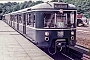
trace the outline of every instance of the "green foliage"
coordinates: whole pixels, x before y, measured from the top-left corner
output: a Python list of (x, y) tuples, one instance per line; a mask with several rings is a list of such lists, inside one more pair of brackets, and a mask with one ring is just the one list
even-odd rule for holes
[(29, 1), (28, 2), (26, 1), (22, 3), (11, 2), (5, 3), (0, 3), (0, 11), (2, 11), (2, 14), (6, 14), (12, 12), (17, 11), (21, 9), (22, 9), (33, 6), (40, 3), (43, 3), (43, 1), (35, 1), (37, 2)]
[[(83, 16), (88, 17), (86, 18), (90, 18), (90, 0), (59, 0), (62, 1), (70, 4), (74, 4), (77, 8), (78, 13), (83, 14)], [(57, 2), (58, 0), (51, 0)]]
[[(43, 1), (36, 1), (36, 2), (29, 0), (31, 1), (26, 2), (28, 1), (26, 1), (22, 3), (11, 2), (5, 3), (0, 3), (0, 11), (1, 9), (3, 14), (4, 14), (12, 12), (17, 11), (21, 9), (22, 9), (33, 6), (40, 3), (43, 3)], [(74, 4), (77, 8), (78, 13), (83, 14), (83, 16), (85, 16), (89, 18), (90, 18), (90, 0), (59, 0), (60, 1), (72, 4)], [(57, 2), (58, 0), (52, 0), (52, 2)]]

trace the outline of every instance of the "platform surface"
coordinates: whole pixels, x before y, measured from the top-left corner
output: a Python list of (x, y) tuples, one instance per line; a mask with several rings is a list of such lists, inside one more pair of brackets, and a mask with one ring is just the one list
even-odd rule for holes
[(0, 20), (0, 60), (53, 60), (53, 59), (41, 50), (29, 41), (17, 32), (9, 26), (4, 22)]

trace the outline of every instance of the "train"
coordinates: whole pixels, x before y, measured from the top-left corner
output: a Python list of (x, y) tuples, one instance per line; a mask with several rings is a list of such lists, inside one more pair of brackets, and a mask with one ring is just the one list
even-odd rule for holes
[(84, 18), (81, 14), (77, 14), (77, 26), (80, 27), (88, 27), (89, 25), (89, 21), (85, 16)]
[[(30, 7), (14, 12), (8, 13), (10, 14), (5, 14), (3, 20), (4, 21), (20, 33), (26, 37), (37, 46), (40, 48), (43, 48), (48, 49), (49, 53), (54, 54), (58, 51), (61, 51), (67, 47), (74, 47), (76, 44), (76, 34), (77, 18), (77, 10), (75, 5), (62, 2), (46, 2), (44, 3), (43, 3)], [(53, 52), (51, 52), (51, 49), (55, 51)]]

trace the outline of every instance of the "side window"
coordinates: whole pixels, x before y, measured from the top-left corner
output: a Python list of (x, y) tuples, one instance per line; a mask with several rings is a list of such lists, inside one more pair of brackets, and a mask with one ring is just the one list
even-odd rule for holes
[(17, 22), (17, 15), (15, 15), (15, 22)]
[(35, 15), (33, 14), (28, 14), (27, 17), (27, 25), (32, 26), (30, 27), (35, 27)]
[(14, 15), (12, 15), (12, 19), (14, 22)]
[(12, 21), (14, 21), (14, 15), (12, 15)]
[(10, 19), (12, 22), (12, 15), (10, 15)]
[(19, 23), (22, 23), (22, 19), (20, 14), (19, 17)]
[(15, 23), (15, 15), (13, 15), (13, 20)]
[(30, 22), (31, 20), (31, 25), (29, 26), (33, 27), (33, 15), (31, 13), (31, 18)]
[(25, 17), (26, 22), (25, 20), (26, 23), (28, 19), (28, 14), (26, 13), (25, 15), (26, 19)]
[(23, 24), (27, 25), (26, 24), (27, 17), (26, 13), (23, 13)]
[(35, 27), (35, 14), (33, 17), (33, 27)]
[(27, 25), (31, 25), (31, 14), (28, 14), (27, 19)]

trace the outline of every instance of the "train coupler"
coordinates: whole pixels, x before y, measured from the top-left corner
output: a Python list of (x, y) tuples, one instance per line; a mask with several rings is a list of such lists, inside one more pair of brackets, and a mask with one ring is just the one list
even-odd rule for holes
[(55, 41), (55, 43), (58, 48), (65, 47), (66, 47), (66, 40), (64, 39), (59, 39)]
[(54, 51), (52, 53), (49, 47), (48, 52), (52, 55), (56, 54), (57, 51), (60, 51), (58, 52), (62, 51), (63, 48), (66, 47), (66, 40), (64, 39), (58, 39), (54, 42), (55, 44), (55, 45), (53, 49)]

